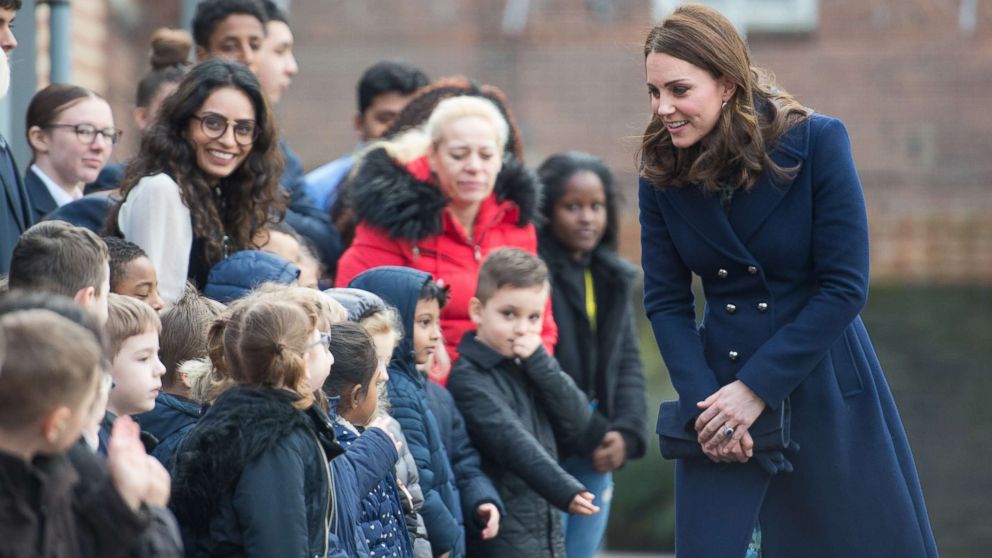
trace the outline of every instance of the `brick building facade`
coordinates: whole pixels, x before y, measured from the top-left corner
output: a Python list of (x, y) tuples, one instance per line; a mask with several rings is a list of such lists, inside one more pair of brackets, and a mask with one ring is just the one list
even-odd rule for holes
[[(880, 280), (964, 282), (992, 281), (992, 197), (986, 190), (992, 183), (992, 111), (987, 110), (987, 92), (992, 84), (992, 4), (964, 0), (835, 0), (818, 2), (818, 20), (812, 31), (795, 34), (750, 35), (753, 61), (774, 71), (781, 85), (808, 106), (843, 119), (848, 126), (871, 213), (873, 275)], [(552, 152), (579, 148), (601, 156), (614, 168), (627, 199), (622, 250), (636, 261), (638, 254), (634, 161), (637, 137), (649, 117), (640, 49), (660, 0), (543, 0), (496, 2), (481, 0), (356, 1), (294, 0), (291, 13), (301, 73), (277, 110), (285, 136), (309, 169), (350, 150), (356, 145), (350, 122), (355, 108), (355, 81), (365, 67), (383, 58), (402, 58), (420, 65), (433, 77), (463, 74), (504, 88), (523, 131), (529, 162), (535, 165)], [(102, 44), (105, 64), (76, 65), (77, 80), (91, 84), (90, 74), (99, 74), (119, 120), (128, 121), (136, 78), (144, 70), (147, 35), (158, 25), (177, 25), (180, 3), (123, 1), (105, 2), (108, 33), (100, 43), (88, 38), (82, 44)], [(136, 144), (132, 129), (118, 157), (130, 157)], [(521, 32), (504, 32), (513, 23), (523, 23)]]

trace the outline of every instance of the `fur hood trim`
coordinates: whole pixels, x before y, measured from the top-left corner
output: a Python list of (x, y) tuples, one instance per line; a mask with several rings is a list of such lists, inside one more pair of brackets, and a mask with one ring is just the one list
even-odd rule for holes
[[(379, 148), (368, 152), (359, 163), (360, 167), (352, 181), (350, 196), (359, 220), (388, 231), (390, 237), (416, 242), (443, 233), (442, 212), (449, 200), (432, 180), (425, 181), (412, 174), (410, 169), (393, 159), (384, 148)], [(519, 208), (518, 225), (536, 224), (540, 221), (541, 185), (537, 175), (517, 159), (505, 160), (496, 182), (494, 191), (498, 202), (511, 201)], [(415, 165), (419, 160), (410, 163)]]

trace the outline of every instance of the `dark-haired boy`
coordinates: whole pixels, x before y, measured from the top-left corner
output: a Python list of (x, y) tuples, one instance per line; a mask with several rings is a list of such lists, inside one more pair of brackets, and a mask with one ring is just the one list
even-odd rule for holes
[(103, 355), (98, 341), (84, 328), (48, 310), (29, 310), (5, 314), (0, 321), (8, 342), (7, 357), (0, 370), (0, 534), (4, 556), (128, 556), (149, 522), (143, 506), (154, 486), (160, 486), (165, 472), (149, 469), (149, 461), (138, 440), (137, 426), (126, 420), (114, 429), (108, 466), (111, 475), (98, 480), (65, 455), (77, 442), (98, 389)]
[(138, 299), (152, 307), (157, 312), (161, 312), (165, 304), (158, 291), (157, 273), (154, 265), (143, 250), (134, 243), (118, 237), (103, 237), (108, 249), (110, 268), (110, 292)]
[(435, 283), (428, 273), (404, 267), (384, 266), (368, 270), (355, 277), (348, 286), (377, 294), (388, 304), (397, 308), (405, 335), (396, 346), (389, 367), (388, 389), (392, 414), (400, 424), (406, 437), (408, 446), (419, 470), (424, 499), (421, 510), (434, 556), (450, 553), (451, 558), (465, 555), (465, 540), (459, 494), (437, 419), (430, 407), (426, 389), (427, 378), (417, 369), (417, 364), (425, 364), (442, 343), (438, 324), (441, 307), (447, 298), (447, 291)]
[(106, 323), (108, 313), (107, 300), (109, 289), (109, 261), (107, 247), (103, 240), (90, 230), (61, 221), (46, 221), (34, 225), (21, 236), (14, 247), (10, 263), (9, 284), (11, 289), (22, 289), (30, 291), (46, 291), (67, 296), (95, 316), (101, 325)]
[(253, 72), (257, 71), (256, 61), (265, 37), (265, 24), (267, 20), (263, 7), (258, 0), (203, 0), (197, 6), (191, 25), (196, 48), (197, 61), (201, 62), (213, 57), (219, 57), (240, 62), (249, 67)]
[(474, 556), (509, 556), (548, 557), (565, 555), (561, 514), (551, 507), (583, 516), (599, 512), (591, 493), (557, 463), (558, 445), (578, 441), (588, 425), (592, 413), (586, 397), (543, 347), (540, 334), (550, 289), (547, 267), (540, 259), (519, 249), (502, 249), (492, 252), (481, 266), (476, 295), (470, 302), (469, 314), (478, 330), (466, 334), (458, 346), (459, 355), (447, 385), (465, 419), (471, 437), (482, 457), (484, 469), (494, 481), (506, 507), (506, 516), (497, 539), (473, 542), (468, 553)]
[[(428, 76), (421, 70), (405, 61), (381, 61), (366, 69), (357, 84), (358, 110), (354, 117), (354, 130), (362, 144), (382, 137), (412, 97), (415, 91), (429, 83)], [(334, 203), (338, 188), (350, 172), (354, 162), (354, 154), (349, 154), (313, 170), (303, 177), (303, 190), (326, 213)]]

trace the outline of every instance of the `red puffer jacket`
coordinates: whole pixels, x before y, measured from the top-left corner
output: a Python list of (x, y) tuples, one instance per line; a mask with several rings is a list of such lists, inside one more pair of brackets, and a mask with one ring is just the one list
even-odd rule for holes
[[(353, 242), (339, 260), (335, 285), (343, 288), (356, 275), (370, 268), (386, 265), (406, 266), (431, 273), (435, 280), (450, 286), (450, 300), (441, 313), (441, 322), (446, 348), (453, 362), (457, 357), (456, 347), (465, 333), (475, 328), (468, 315), (469, 301), (474, 295), (482, 262), (491, 251), (504, 247), (515, 247), (537, 254), (537, 239), (533, 220), (537, 216), (540, 188), (537, 178), (520, 163), (513, 161), (504, 163), (493, 194), (481, 204), (471, 240), (448, 209), (446, 197), (431, 180), (425, 157), (414, 161), (405, 166), (393, 160), (384, 149), (378, 149), (367, 154), (353, 180), (349, 195), (359, 221)], [(548, 302), (542, 335), (546, 349), (551, 352), (557, 340), (557, 329)], [(447, 377), (431, 377), (443, 385)]]

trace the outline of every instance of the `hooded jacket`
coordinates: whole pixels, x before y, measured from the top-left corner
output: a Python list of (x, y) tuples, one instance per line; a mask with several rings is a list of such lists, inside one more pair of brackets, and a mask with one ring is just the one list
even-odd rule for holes
[(299, 279), (300, 270), (295, 264), (277, 255), (257, 250), (245, 250), (234, 253), (211, 267), (203, 295), (225, 304), (241, 298), (263, 283), (270, 282), (288, 285)]
[(334, 519), (333, 480), (327, 460), (341, 453), (328, 418), (313, 406), (305, 412), (292, 407), (298, 396), (288, 391), (254, 386), (237, 386), (223, 393), (207, 411), (178, 448), (173, 476), (172, 506), (180, 523), (188, 557), (228, 555), (298, 557), (329, 556), (328, 532)]
[[(391, 265), (411, 267), (431, 274), (435, 280), (450, 287), (450, 300), (441, 313), (441, 322), (447, 350), (453, 361), (457, 359), (457, 343), (466, 332), (474, 329), (468, 314), (469, 301), (475, 294), (479, 270), (486, 256), (493, 250), (504, 247), (516, 247), (536, 255), (537, 239), (534, 223), (539, 218), (540, 184), (536, 176), (518, 161), (505, 161), (492, 194), (482, 202), (471, 239), (447, 207), (449, 200), (434, 182), (426, 156), (404, 165), (392, 159), (382, 148), (369, 152), (363, 159), (348, 193), (359, 221), (352, 244), (339, 260), (335, 286), (345, 286), (356, 274), (373, 267)], [(558, 333), (548, 304), (542, 335), (546, 349), (552, 352)]]
[(432, 277), (425, 272), (407, 268), (387, 266), (365, 271), (353, 279), (348, 286), (369, 291), (378, 295), (387, 303), (395, 307), (400, 316), (405, 334), (395, 349), (389, 368), (388, 388), (393, 415), (401, 425), (420, 474), (421, 487), (424, 494), (424, 504), (421, 510), (433, 552), (436, 556), (450, 551), (453, 558), (464, 555), (464, 534), (459, 496), (437, 419), (429, 406), (426, 389), (427, 378), (417, 370), (413, 349), (414, 315), (421, 288)]

